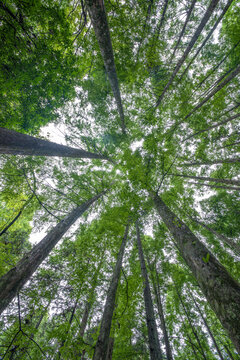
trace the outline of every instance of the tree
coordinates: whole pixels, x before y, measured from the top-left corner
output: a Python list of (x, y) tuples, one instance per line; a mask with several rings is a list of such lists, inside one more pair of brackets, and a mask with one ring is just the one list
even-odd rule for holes
[[(240, 284), (239, 245), (239, 121), (240, 31), (238, 2), (229, 0), (181, 1), (124, 2), (91, 0), (81, 1), (28, 1), (0, 1), (0, 37), (2, 43), (0, 81), (0, 150), (1, 154), (0, 187), (0, 295), (3, 310), (0, 322), (0, 357), (4, 359), (48, 358), (56, 360), (83, 359), (139, 359), (160, 358), (175, 359), (238, 359), (240, 350), (239, 325)], [(56, 137), (55, 128), (63, 134), (65, 141), (62, 146)], [(141, 221), (141, 237), (134, 224)], [(141, 265), (137, 261), (139, 252)]]

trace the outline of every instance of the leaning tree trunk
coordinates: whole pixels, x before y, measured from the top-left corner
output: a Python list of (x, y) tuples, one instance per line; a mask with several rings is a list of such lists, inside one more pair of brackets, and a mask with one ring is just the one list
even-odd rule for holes
[(70, 147), (45, 140), (39, 139), (29, 135), (24, 134), (11, 130), (4, 128), (0, 128), (0, 154), (24, 155), (45, 156), (56, 156), (63, 157), (82, 158), (101, 159), (105, 160), (109, 160), (109, 158), (100, 154), (94, 153), (89, 152), (84, 150)]
[(152, 300), (147, 271), (143, 252), (138, 224), (136, 222), (137, 242), (138, 250), (141, 268), (141, 270), (144, 286), (144, 298), (145, 306), (146, 318), (148, 333), (148, 337), (150, 356), (151, 360), (159, 360), (163, 359), (162, 352), (160, 346), (157, 330)]
[(212, 35), (215, 30), (222, 19), (226, 13), (233, 1), (234, 0), (228, 0), (227, 4), (226, 5), (222, 11), (222, 12), (218, 18), (214, 25), (205, 39), (201, 45), (196, 52), (191, 60), (182, 74), (180, 80), (181, 80), (184, 75), (185, 75), (187, 71), (198, 55), (209, 39)]
[(171, 348), (167, 329), (165, 321), (164, 313), (163, 308), (160, 291), (160, 287), (157, 269), (155, 263), (155, 272), (157, 284), (156, 283), (153, 274), (154, 269), (150, 262), (150, 260), (148, 256), (146, 256), (147, 261), (149, 269), (150, 269), (150, 274), (152, 282), (153, 288), (154, 293), (157, 305), (159, 317), (163, 334), (166, 351), (166, 356), (167, 360), (173, 360), (172, 352)]
[(150, 192), (156, 208), (159, 214), (171, 233), (182, 256), (191, 270), (216, 315), (226, 330), (239, 353), (240, 353), (240, 286), (230, 275), (226, 270), (210, 252), (182, 221), (174, 214), (157, 194)]
[(182, 177), (194, 179), (207, 181), (211, 182), (222, 183), (227, 184), (236, 185), (240, 186), (240, 180), (228, 179), (212, 178), (210, 177), (196, 176), (181, 174), (169, 174), (169, 175), (178, 177)]
[(164, 88), (162, 93), (158, 99), (156, 105), (157, 108), (160, 105), (163, 98), (165, 94), (171, 85), (178, 72), (183, 64), (194, 45), (198, 39), (203, 29), (207, 23), (213, 12), (219, 1), (220, 0), (211, 0), (211, 1), (201, 21), (201, 22), (195, 32), (181, 58), (178, 62), (168, 82)]
[(214, 160), (205, 160), (201, 162), (195, 161), (197, 162), (186, 163), (182, 163), (184, 164), (177, 165), (178, 167), (187, 166), (194, 166), (199, 165), (197, 166), (204, 165), (213, 165), (217, 164), (232, 163), (239, 163), (240, 161), (240, 157), (235, 157), (237, 158), (218, 159)]
[(189, 140), (190, 138), (195, 137), (195, 136), (207, 131), (211, 130), (217, 127), (225, 124), (239, 117), (240, 117), (240, 113), (238, 113), (230, 117), (229, 118), (215, 124), (206, 128), (207, 129), (203, 129), (196, 132), (184, 139), (183, 141)]
[(192, 184), (198, 186), (203, 186), (213, 188), (218, 188), (227, 190), (231, 190), (240, 191), (240, 187), (228, 186), (223, 185), (207, 184), (199, 182), (190, 182), (190, 181), (187, 183)]
[(124, 116), (117, 75), (115, 66), (113, 50), (107, 18), (103, 0), (86, 0), (87, 7), (90, 14), (96, 37), (98, 42), (105, 67), (110, 83), (116, 102), (121, 122), (121, 127), (124, 135), (126, 131)]
[(13, 268), (0, 278), (0, 314), (9, 304), (21, 289), (38, 267), (49, 254), (54, 247), (74, 222), (101, 196), (107, 192), (103, 190), (103, 192), (95, 196), (91, 199), (87, 201), (73, 210), (48, 233), (38, 244), (34, 246), (32, 250), (27, 254), (18, 262), (14, 268)]
[(222, 353), (219, 347), (211, 330), (207, 322), (207, 321), (202, 312), (194, 297), (190, 291), (190, 295), (193, 300), (194, 303), (204, 323), (205, 327), (206, 327), (209, 334), (213, 342), (217, 352), (221, 360), (226, 360), (223, 357)]
[(109, 337), (111, 328), (112, 317), (113, 315), (115, 303), (115, 299), (122, 265), (122, 261), (127, 240), (128, 233), (129, 227), (129, 223), (126, 227), (124, 235), (118, 255), (117, 260), (111, 281), (108, 291), (105, 305), (101, 323), (99, 336), (96, 344), (94, 353), (93, 360), (105, 360), (107, 355), (109, 341)]

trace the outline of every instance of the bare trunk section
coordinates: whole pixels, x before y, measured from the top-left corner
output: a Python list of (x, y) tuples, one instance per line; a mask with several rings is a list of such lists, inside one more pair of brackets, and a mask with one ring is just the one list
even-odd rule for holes
[(197, 223), (198, 224), (205, 228), (219, 239), (225, 244), (231, 248), (236, 254), (236, 255), (240, 256), (240, 245), (239, 245), (232, 240), (221, 234), (216, 231), (207, 225), (198, 220), (198, 219), (190, 217), (190, 219)]
[(200, 130), (189, 136), (182, 141), (184, 141), (188, 140), (193, 137), (202, 133), (213, 129), (217, 127), (225, 124), (239, 117), (240, 117), (240, 113), (238, 113), (230, 117), (229, 118), (215, 124), (208, 127), (208, 128)]
[(24, 134), (11, 130), (4, 128), (0, 128), (0, 154), (24, 155), (45, 156), (57, 156), (62, 157), (83, 158), (98, 159), (109, 160), (109, 158), (100, 154), (93, 153), (80, 149), (70, 147), (45, 140), (39, 139), (29, 135)]
[(114, 347), (114, 339), (115, 338), (111, 337), (109, 339), (108, 349), (107, 353), (106, 360), (112, 360), (113, 351)]
[(190, 295), (193, 300), (194, 303), (204, 323), (205, 327), (206, 327), (209, 334), (213, 342), (217, 352), (221, 360), (225, 360), (218, 345), (212, 332), (209, 326), (208, 325), (206, 318), (204, 317), (202, 312), (195, 299), (191, 292), (190, 291)]
[(94, 353), (93, 360), (106, 360), (107, 352), (108, 350), (109, 338), (113, 313), (114, 312), (115, 300), (120, 274), (124, 252), (127, 240), (128, 233), (129, 227), (129, 223), (126, 227), (123, 239), (120, 248), (118, 255), (117, 260), (111, 281), (108, 291), (105, 305), (101, 323), (99, 336), (96, 344)]
[(187, 57), (197, 40), (212, 14), (219, 1), (220, 0), (211, 0), (211, 1), (198, 27), (188, 45), (181, 58), (178, 62), (171, 76), (162, 93), (158, 99), (156, 105), (157, 108), (160, 105), (163, 98), (165, 94), (171, 85), (176, 75), (180, 69)]
[(147, 271), (143, 252), (138, 224), (136, 222), (137, 242), (138, 250), (141, 268), (141, 270), (144, 286), (144, 299), (145, 305), (146, 319), (148, 331), (148, 337), (150, 356), (151, 360), (159, 360), (163, 359), (162, 352), (160, 346), (157, 330), (152, 300)]
[(176, 284), (175, 287), (178, 297), (180, 301), (185, 314), (188, 320), (188, 322), (191, 328), (195, 338), (199, 346), (200, 351), (204, 359), (207, 360), (207, 359), (202, 346), (199, 338), (191, 319), (185, 305), (184, 304), (183, 300), (178, 289), (177, 288)]
[(240, 186), (240, 182), (239, 180), (229, 179), (225, 179), (215, 178), (199, 176), (195, 176), (180, 174), (170, 174), (168, 175), (179, 177), (189, 178), (194, 179), (202, 180), (211, 182), (222, 183), (227, 184), (236, 185)]
[(226, 270), (210, 252), (190, 230), (167, 206), (157, 194), (150, 192), (156, 208), (163, 221), (171, 233), (182, 256), (191, 270), (213, 310), (227, 332), (239, 353), (240, 353), (240, 286), (230, 275)]
[(229, 76), (210, 92), (208, 96), (207, 96), (185, 116), (185, 120), (189, 118), (192, 114), (200, 108), (212, 97), (225, 86), (235, 77), (240, 73), (240, 65), (238, 65), (235, 70), (232, 71)]
[(188, 11), (186, 19), (183, 27), (178, 40), (173, 52), (173, 53), (170, 60), (170, 64), (171, 64), (174, 57), (177, 49), (179, 45), (186, 28), (187, 25), (193, 10), (197, 0), (192, 0), (190, 7)]
[(203, 186), (213, 188), (218, 188), (227, 190), (231, 190), (240, 191), (240, 187), (227, 186), (221, 185), (215, 185), (207, 184), (199, 182), (200, 183), (196, 182), (190, 182), (190, 181), (187, 183), (192, 184), (199, 186)]
[(106, 190), (84, 203), (73, 210), (48, 233), (38, 244), (34, 246), (32, 250), (27, 254), (17, 263), (15, 267), (10, 270), (4, 275), (0, 279), (0, 315), (8, 305), (21, 289), (38, 267), (49, 254), (54, 247), (74, 222), (101, 196), (106, 193)]
[(92, 22), (97, 40), (98, 41), (101, 53), (110, 83), (116, 102), (121, 121), (121, 126), (123, 134), (126, 134), (126, 129), (122, 104), (117, 75), (115, 66), (113, 50), (107, 18), (103, 0), (86, 0), (86, 2), (88, 9)]
[[(162, 330), (166, 349), (166, 356), (167, 360), (173, 360), (173, 358), (170, 343), (168, 334), (166, 326), (163, 308), (160, 291), (160, 287), (159, 283), (158, 274), (156, 267), (155, 266), (155, 270), (157, 285), (155, 281), (153, 274), (152, 274), (151, 278), (153, 286), (154, 293), (157, 305), (159, 318), (160, 320)], [(153, 273), (153, 267), (150, 263), (148, 256), (146, 256), (148, 265), (151, 272), (150, 274)]]
[(221, 14), (215, 23), (213, 27), (201, 45), (198, 49), (193, 57), (182, 74), (180, 80), (181, 80), (184, 75), (185, 75), (187, 71), (198, 55), (209, 39), (212, 35), (215, 30), (220, 22), (223, 18), (233, 1), (234, 0), (228, 0), (228, 1)]
[(188, 163), (184, 163), (180, 165), (177, 165), (180, 167), (185, 166), (208, 165), (222, 164), (227, 163), (238, 163), (240, 162), (240, 158), (238, 157), (234, 158), (221, 159), (213, 160), (206, 160), (202, 162), (197, 162), (199, 161)]

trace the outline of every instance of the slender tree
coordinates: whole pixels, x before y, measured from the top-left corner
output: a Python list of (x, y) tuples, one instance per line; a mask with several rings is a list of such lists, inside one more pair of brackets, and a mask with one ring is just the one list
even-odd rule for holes
[(105, 360), (107, 355), (112, 318), (114, 310), (115, 304), (115, 300), (122, 264), (123, 257), (128, 235), (129, 227), (129, 223), (126, 227), (123, 239), (121, 244), (113, 274), (110, 285), (108, 291), (103, 313), (98, 339), (96, 344), (94, 353), (93, 360)]
[(158, 360), (163, 359), (162, 352), (160, 346), (157, 330), (154, 312), (150, 288), (147, 271), (143, 252), (142, 247), (139, 228), (138, 224), (136, 221), (137, 243), (139, 256), (143, 281), (144, 285), (144, 300), (145, 304), (146, 320), (148, 331), (148, 337), (150, 356), (151, 360)]
[(217, 164), (232, 163), (238, 163), (240, 162), (240, 158), (238, 157), (234, 158), (219, 159), (213, 160), (203, 160), (202, 162), (197, 161), (188, 163), (184, 163), (178, 166), (182, 167), (183, 166), (188, 166), (205, 165), (213, 165)]
[(73, 210), (44, 237), (38, 244), (34, 246), (32, 250), (27, 254), (7, 273), (0, 279), (0, 314), (7, 307), (12, 300), (17, 294), (35, 271), (43, 261), (49, 254), (54, 247), (75, 221), (98, 199), (107, 192), (103, 190), (103, 192), (95, 196)]
[(213, 178), (209, 177), (197, 176), (181, 174), (170, 174), (168, 175), (179, 177), (189, 178), (194, 179), (207, 181), (211, 182), (222, 183), (226, 184), (239, 185), (240, 187), (240, 182), (239, 180), (229, 179)]

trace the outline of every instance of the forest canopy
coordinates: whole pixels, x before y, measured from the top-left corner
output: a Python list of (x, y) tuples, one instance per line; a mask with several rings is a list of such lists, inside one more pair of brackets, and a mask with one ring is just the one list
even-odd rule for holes
[(145, 1), (127, 0), (60, 0), (0, 0), (0, 165), (0, 359), (39, 359), (150, 360), (240, 359), (240, 232), (239, 179), (240, 55), (240, 0), (153, 0)]

